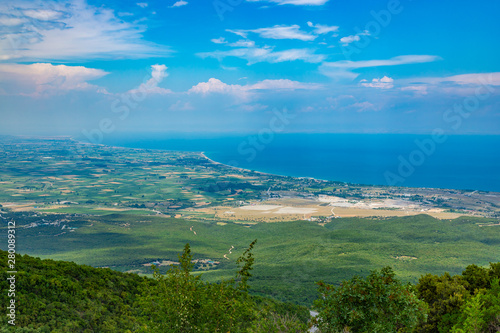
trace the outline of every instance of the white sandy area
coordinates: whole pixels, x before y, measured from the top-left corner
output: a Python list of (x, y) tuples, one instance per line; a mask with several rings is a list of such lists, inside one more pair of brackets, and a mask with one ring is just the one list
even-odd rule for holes
[(311, 208), (288, 207), (287, 207), (283, 207), (272, 213), (283, 214), (311, 214), (317, 212), (317, 209)]
[(319, 195), (318, 197), (318, 201), (325, 203), (332, 203), (345, 202), (349, 202), (346, 199), (334, 196), (323, 195)]
[(240, 209), (247, 210), (251, 210), (264, 211), (276, 209), (281, 207), (283, 206), (277, 205), (247, 205), (249, 206), (244, 206), (240, 207)]
[(382, 200), (373, 200), (375, 201), (367, 200), (360, 201), (354, 200), (349, 200), (335, 196), (319, 195), (318, 201), (324, 203), (329, 203), (330, 206), (337, 207), (349, 208), (370, 209), (381, 208), (410, 209), (414, 209), (418, 207), (410, 202), (403, 200), (386, 199)]

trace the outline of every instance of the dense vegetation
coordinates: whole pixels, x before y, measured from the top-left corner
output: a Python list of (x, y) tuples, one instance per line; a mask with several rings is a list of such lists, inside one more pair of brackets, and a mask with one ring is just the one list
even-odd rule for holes
[[(123, 214), (110, 214), (102, 216), (88, 216), (61, 214), (44, 214), (29, 212), (1, 213), (4, 217), (16, 221), (17, 248), (23, 253), (44, 258), (69, 261), (99, 267), (110, 267), (119, 271), (151, 274), (151, 269), (146, 264), (158, 261), (177, 261), (177, 253), (186, 243), (190, 243), (195, 259), (208, 259), (220, 262), (217, 266), (206, 268), (194, 267), (195, 273), (203, 272), (203, 281), (216, 282), (233, 277), (236, 268), (235, 261), (253, 239), (259, 239), (259, 245), (255, 250), (256, 258), (250, 292), (255, 295), (271, 297), (284, 301), (310, 306), (317, 297), (315, 282), (323, 279), (326, 283), (337, 284), (355, 275), (366, 276), (372, 270), (390, 265), (402, 281), (416, 283), (421, 275), (426, 273), (441, 274), (447, 271), (451, 274), (459, 274), (468, 264), (475, 263), (482, 266), (500, 259), (500, 228), (497, 220), (467, 217), (451, 220), (440, 220), (424, 215), (382, 219), (348, 218), (335, 219), (324, 226), (308, 221), (265, 223), (248, 226), (228, 222), (224, 225), (185, 219)], [(163, 265), (158, 268), (164, 273), (167, 266)], [(0, 248), (6, 249), (6, 243), (2, 242)], [(228, 251), (233, 246), (232, 254)]]
[(357, 276), (336, 286), (319, 282), (320, 297), (315, 303), (319, 313), (315, 319), (321, 333), (354, 332), (372, 333), (377, 332), (384, 333), (393, 332), (436, 333), (491, 333), (500, 331), (500, 263), (490, 263), (489, 269), (470, 264), (460, 275), (452, 276), (448, 273), (440, 276), (428, 274), (422, 276), (416, 285), (400, 283), (390, 267), (386, 267), (379, 271), (374, 271), (365, 278)]
[(302, 323), (296, 314), (285, 313), (283, 318), (281, 311), (267, 302), (261, 300), (257, 303), (248, 293), (248, 282), (254, 259), (251, 251), (255, 243), (255, 240), (237, 261), (240, 265), (236, 278), (216, 284), (204, 283), (199, 276), (194, 276), (190, 274), (193, 267), (191, 251), (189, 245), (185, 246), (183, 254), (179, 257), (180, 265), (168, 271), (166, 275), (162, 275), (155, 269), (155, 278), (158, 283), (157, 288), (146, 290), (145, 295), (141, 300), (144, 309), (147, 309), (147, 323), (143, 330), (147, 332), (282, 332), (304, 332), (307, 328), (307, 321)]
[(425, 302), (417, 298), (414, 285), (404, 284), (399, 281), (390, 267), (385, 267), (380, 272), (374, 271), (365, 278), (355, 276), (350, 281), (345, 281), (338, 287), (319, 282), (319, 289), (322, 296), (315, 303), (320, 311), (316, 319), (317, 324), (322, 332), (335, 332), (339, 331), (364, 332), (411, 332), (419, 322), (425, 322), (427, 314)]
[[(239, 270), (234, 278), (217, 283), (209, 283), (192, 274), (193, 257), (188, 243), (179, 257), (179, 265), (174, 265), (163, 275), (155, 268), (154, 279), (114, 271), (107, 268), (95, 268), (62, 261), (42, 260), (25, 255), (16, 257), (16, 292), (17, 308), (15, 329), (7, 324), (7, 317), (3, 315), (1, 332), (202, 332), (294, 333), (307, 332), (310, 312), (305, 307), (283, 303), (267, 298), (251, 296), (248, 292), (254, 262), (253, 243), (237, 260)], [(500, 263), (491, 263), (489, 268), (470, 265), (458, 276), (424, 274), (416, 285), (402, 283), (388, 266), (365, 277), (355, 276), (336, 286), (319, 281), (318, 296), (315, 306), (319, 313), (315, 321), (321, 333), (349, 332), (482, 333), (498, 332), (500, 328)], [(8, 290), (6, 259), (1, 264), (0, 289)], [(6, 292), (0, 294), (1, 304), (7, 304), (9, 298)], [(6, 257), (8, 253), (1, 251), (2, 257)]]
[[(25, 255), (16, 257), (16, 296), (17, 306), (15, 329), (7, 323), (8, 317), (2, 316), (2, 332), (198, 332), (276, 332), (280, 326), (291, 328), (286, 332), (302, 332), (306, 329), (309, 318), (309, 311), (304, 307), (279, 302), (269, 299), (249, 296), (247, 283), (253, 261), (251, 248), (238, 260), (242, 264), (236, 279), (216, 284), (203, 283), (198, 276), (190, 275), (192, 267), (190, 248), (186, 244), (185, 251), (179, 257), (180, 265), (173, 267), (163, 276), (156, 271), (154, 280), (134, 274), (122, 273), (105, 268), (95, 268), (62, 261), (42, 260)], [(2, 260), (0, 287), (3, 291), (8, 290), (7, 269), (6, 260)], [(9, 301), (7, 292), (2, 292), (0, 298), (1, 304), (6, 305)], [(2, 257), (6, 258), (8, 253), (1, 251)]]
[(500, 273), (500, 263), (491, 263), (489, 268), (480, 267), (476, 265), (469, 265), (460, 275), (452, 276), (447, 273), (440, 276), (428, 274), (421, 277), (417, 285), (417, 295), (429, 305), (429, 316), (427, 322), (419, 325), (418, 332), (451, 332), (455, 333), (468, 332), (500, 332), (500, 289), (499, 285)]

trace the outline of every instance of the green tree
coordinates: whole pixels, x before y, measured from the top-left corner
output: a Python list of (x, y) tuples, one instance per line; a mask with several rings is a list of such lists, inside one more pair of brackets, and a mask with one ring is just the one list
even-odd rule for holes
[(143, 328), (144, 332), (174, 332), (178, 333), (191, 332), (245, 332), (256, 317), (255, 304), (248, 294), (248, 280), (251, 276), (250, 272), (254, 259), (251, 251), (256, 241), (255, 240), (237, 261), (240, 267), (235, 279), (214, 284), (206, 283), (201, 280), (201, 275), (193, 276), (191, 273), (193, 266), (190, 247), (187, 243), (183, 252), (179, 257), (180, 266), (172, 265), (165, 275), (160, 274), (158, 268), (154, 267), (154, 277), (158, 283), (157, 288), (146, 288), (142, 303), (145, 309), (143, 314), (145, 319)]
[[(452, 276), (448, 273), (439, 276), (428, 274), (421, 277), (417, 285), (418, 296), (428, 304), (430, 309), (427, 322), (421, 322), (418, 327), (417, 332), (450, 332), (452, 328), (461, 329), (465, 329), (463, 325), (466, 317), (469, 318), (467, 322), (470, 326), (474, 319), (472, 315), (466, 315), (465, 312), (471, 313), (479, 308), (478, 299), (471, 300), (473, 296), (481, 293), (490, 297), (493, 289), (494, 281), (500, 278), (500, 263), (491, 263), (489, 268), (481, 267), (473, 264), (466, 267), (461, 275)], [(485, 320), (495, 326), (494, 314), (489, 314)], [(485, 307), (485, 311), (493, 311), (494, 307), (494, 302), (490, 302), (486, 304), (492, 304)]]
[(462, 273), (464, 280), (468, 283), (467, 288), (472, 292), (477, 289), (484, 289), (489, 287), (490, 283), (490, 277), (488, 273), (488, 269), (483, 267), (478, 266), (473, 264), (466, 267), (466, 268)]
[(481, 293), (478, 294), (471, 298), (463, 307), (463, 319), (459, 321), (459, 323), (454, 326), (451, 331), (453, 333), (481, 333), (486, 323), (482, 317), (482, 308), (484, 303), (481, 299)]
[(283, 315), (273, 312), (266, 312), (262, 311), (254, 322), (249, 330), (249, 333), (300, 333), (307, 332), (308, 326), (307, 324), (302, 322), (298, 319), (296, 315), (291, 315), (287, 314)]
[(451, 332), (453, 333), (500, 332), (500, 290), (499, 279), (494, 279), (491, 285), (491, 289), (478, 291), (477, 293), (466, 302), (462, 308), (462, 312), (457, 324), (455, 324)]
[(390, 267), (386, 267), (379, 271), (374, 271), (366, 278), (355, 276), (350, 280), (344, 281), (337, 287), (320, 282), (318, 283), (321, 296), (315, 303), (319, 313), (315, 319), (315, 323), (322, 333), (335, 332), (381, 332), (385, 333), (396, 332), (410, 332), (420, 320), (425, 320), (426, 314), (426, 307), (424, 302), (418, 299), (413, 286), (409, 284), (404, 284), (399, 281)]
[(428, 304), (429, 310), (427, 321), (422, 321), (418, 326), (417, 332), (449, 332), (456, 322), (460, 314), (460, 309), (471, 295), (465, 287), (466, 281), (460, 276), (451, 276), (448, 272), (440, 276), (428, 274), (421, 277), (416, 287), (419, 298), (423, 300)]

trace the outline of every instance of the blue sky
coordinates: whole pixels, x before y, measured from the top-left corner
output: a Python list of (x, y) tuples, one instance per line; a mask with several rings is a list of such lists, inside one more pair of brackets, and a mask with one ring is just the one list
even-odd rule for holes
[(6, 0), (0, 4), (0, 134), (103, 135), (114, 132), (256, 132), (268, 125), (278, 111), (293, 114), (283, 132), (426, 133), (440, 128), (451, 134), (500, 134), (499, 2), (488, 0), (471, 1), (377, 0), (322, 0), (96, 1), (86, 0), (40, 1)]

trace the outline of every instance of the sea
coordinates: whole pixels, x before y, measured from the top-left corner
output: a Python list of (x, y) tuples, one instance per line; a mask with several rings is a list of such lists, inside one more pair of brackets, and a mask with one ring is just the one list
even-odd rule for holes
[(201, 152), (214, 161), (240, 168), (279, 175), (310, 178), (368, 185), (385, 185), (415, 187), (494, 191), (500, 192), (500, 136), (488, 135), (447, 135), (376, 134), (286, 133), (261, 132), (254, 134), (195, 134), (191, 133), (173, 134), (107, 134), (101, 143), (107, 145), (136, 148)]

